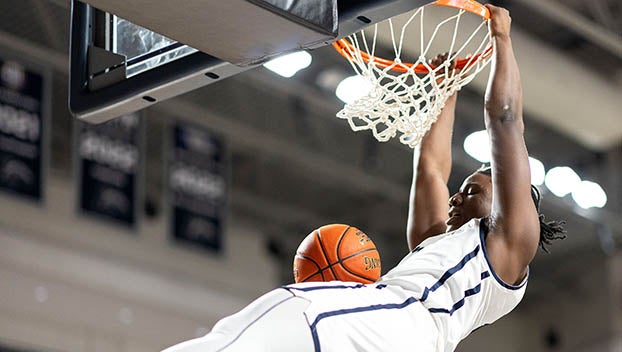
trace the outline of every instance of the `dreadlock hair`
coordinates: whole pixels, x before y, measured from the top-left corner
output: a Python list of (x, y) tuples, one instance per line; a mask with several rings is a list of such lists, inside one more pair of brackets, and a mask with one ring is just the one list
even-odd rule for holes
[[(545, 216), (540, 211), (540, 205), (542, 197), (540, 192), (537, 187), (531, 184), (531, 197), (538, 213), (540, 228), (540, 232), (539, 247), (549, 254), (549, 250), (545, 246), (551, 245), (553, 240), (562, 239), (566, 238), (566, 230), (564, 229), (565, 221), (545, 221)], [(489, 165), (483, 165), (475, 172), (487, 175), (492, 177), (492, 167)]]

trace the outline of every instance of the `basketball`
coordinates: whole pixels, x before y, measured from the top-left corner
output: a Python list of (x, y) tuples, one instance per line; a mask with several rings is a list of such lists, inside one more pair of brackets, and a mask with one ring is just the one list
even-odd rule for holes
[(293, 268), (295, 282), (330, 281), (334, 280), (367, 283), (374, 283), (381, 275), (381, 262), (379, 254), (372, 240), (362, 231), (352, 226), (341, 224), (331, 224), (320, 227), (309, 234), (301, 243), (298, 248), (294, 259)]

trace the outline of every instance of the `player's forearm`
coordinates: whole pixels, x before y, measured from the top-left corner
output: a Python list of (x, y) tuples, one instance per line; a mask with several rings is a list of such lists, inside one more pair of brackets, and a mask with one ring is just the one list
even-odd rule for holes
[(437, 120), (423, 139), (421, 145), (421, 151), (418, 164), (415, 169), (419, 173), (431, 172), (442, 176), (447, 183), (451, 169), (452, 162), (451, 147), (452, 136), (455, 114), (455, 110), (457, 98), (457, 93), (448, 98), (442, 111)]
[(522, 86), (518, 66), (512, 48), (511, 37), (504, 35), (494, 37), (495, 49), (495, 56), (493, 59), (490, 78), (488, 84), (485, 101), (486, 115), (486, 127), (493, 127), (489, 124), (498, 122), (502, 123), (517, 122), (522, 123)]
[(411, 188), (409, 213), (407, 227), (407, 239), (410, 251), (428, 237), (434, 235), (445, 232), (446, 228), (445, 221), (447, 217), (448, 207), (447, 201), (449, 194), (445, 181), (438, 175), (427, 173), (423, 174), (415, 175)]

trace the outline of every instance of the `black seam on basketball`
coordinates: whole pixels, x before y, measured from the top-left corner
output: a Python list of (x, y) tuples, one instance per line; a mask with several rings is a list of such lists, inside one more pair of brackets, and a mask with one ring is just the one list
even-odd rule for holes
[[(322, 274), (324, 270), (329, 269), (330, 267), (332, 272), (332, 267), (338, 264), (345, 270), (349, 273), (356, 276), (366, 279), (370, 281), (375, 282), (375, 281), (370, 278), (360, 275), (357, 274), (353, 272), (346, 267), (343, 262), (344, 261), (353, 257), (357, 255), (371, 251), (377, 251), (377, 248), (368, 248), (355, 253), (347, 257), (339, 259), (338, 261), (333, 263), (329, 263), (326, 267), (323, 267), (319, 269)], [(308, 277), (315, 275), (315, 273), (312, 275)], [(323, 274), (322, 277), (324, 279)]]
[(324, 275), (323, 277), (322, 270), (323, 270), (316, 261), (309, 257), (303, 255), (299, 253), (297, 253), (296, 256), (298, 256), (304, 259), (311, 261), (316, 267), (318, 271), (313, 273), (305, 278), (300, 280), (300, 282), (303, 282), (315, 275), (319, 272), (322, 276), (322, 280), (324, 280)]
[[(353, 275), (358, 277), (363, 278), (369, 281), (373, 282), (377, 281), (370, 278), (353, 272), (344, 265), (343, 261), (359, 254), (374, 250), (378, 251), (377, 250), (376, 248), (368, 248), (370, 249), (363, 250), (349, 256), (345, 258), (339, 260), (339, 262), (338, 262), (344, 270)], [(336, 264), (338, 263), (333, 263)]]
[[(338, 240), (337, 245), (335, 249), (335, 257), (337, 258), (337, 262), (335, 263), (329, 263), (329, 265), (331, 268), (332, 271), (332, 266), (338, 263), (343, 267), (343, 264), (342, 266), (340, 257), (339, 253), (339, 250), (346, 233), (350, 230), (351, 226), (348, 225), (345, 229), (340, 236)], [(337, 279), (338, 279), (336, 276), (334, 277)]]
[(326, 266), (322, 268), (319, 269), (322, 270), (322, 271), (328, 269), (333, 266), (337, 264), (339, 264), (339, 262), (334, 262), (336, 263), (330, 263)]
[(346, 267), (347, 266), (341, 265), (342, 268), (349, 273), (354, 276), (365, 279), (371, 282), (375, 282), (376, 280), (373, 279), (353, 272)]
[(347, 226), (345, 230), (343, 231), (338, 240), (337, 247), (336, 245), (336, 250), (335, 254), (337, 259), (339, 260), (340, 256), (339, 255), (339, 250), (343, 240), (344, 236), (349, 230), (351, 227), (352, 226)]
[(343, 265), (343, 261), (344, 261), (353, 257), (360, 254), (371, 251), (376, 250), (378, 250), (375, 248), (369, 248), (357, 252), (346, 257), (342, 258), (337, 257), (339, 258), (339, 259), (337, 263), (333, 263), (335, 264), (339, 263), (339, 264)]
[[(335, 280), (339, 280), (337, 276), (330, 263), (329, 259), (326, 254), (326, 251), (323, 245), (323, 243), (321, 239), (321, 234), (318, 228), (315, 233), (318, 241), (320, 245), (322, 252), (331, 271), (335, 279)], [(324, 280), (323, 274), (322, 276), (323, 280)]]
[[(377, 281), (373, 279), (366, 276), (360, 275), (349, 270), (343, 263), (339, 262), (335, 262), (321, 269), (320, 273), (322, 273), (327, 269), (330, 267), (332, 272), (332, 266), (335, 265), (339, 264), (343, 269), (344, 270), (353, 275), (372, 282), (376, 282)], [(324, 275), (322, 274), (322, 281), (324, 281)], [(316, 274), (314, 272), (314, 274), (308, 277), (307, 279)], [(338, 279), (335, 275), (335, 279), (339, 280), (339, 277)]]

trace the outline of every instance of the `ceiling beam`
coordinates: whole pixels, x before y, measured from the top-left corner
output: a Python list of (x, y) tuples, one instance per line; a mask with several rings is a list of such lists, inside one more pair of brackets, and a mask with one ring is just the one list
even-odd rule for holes
[(53, 13), (49, 2), (43, 2), (39, 0), (30, 0), (33, 11), (39, 19), (43, 27), (47, 41), (54, 48), (60, 50), (64, 50), (65, 48), (64, 43), (66, 38), (62, 38), (62, 34), (60, 29), (54, 20), (52, 16)]
[[(521, 0), (521, 3), (542, 14), (554, 21), (572, 30), (601, 47), (611, 52), (619, 58), (622, 58), (622, 40), (620, 36), (613, 33), (606, 28), (590, 20), (561, 4), (554, 1), (530, 0)], [(596, 6), (593, 3), (588, 6)]]
[(57, 51), (44, 47), (43, 47), (4, 31), (0, 31), (0, 47), (5, 48), (24, 58), (42, 66), (47, 66), (64, 74), (69, 74), (69, 60), (68, 55), (59, 53)]
[(591, 12), (594, 17), (607, 28), (614, 33), (618, 33), (622, 28), (619, 24), (613, 17), (617, 17), (615, 13), (612, 13), (607, 0), (597, 0), (589, 3), (593, 6), (589, 6)]
[(72, 0), (50, 0), (48, 1), (60, 7), (68, 9), (71, 7), (70, 2)]

